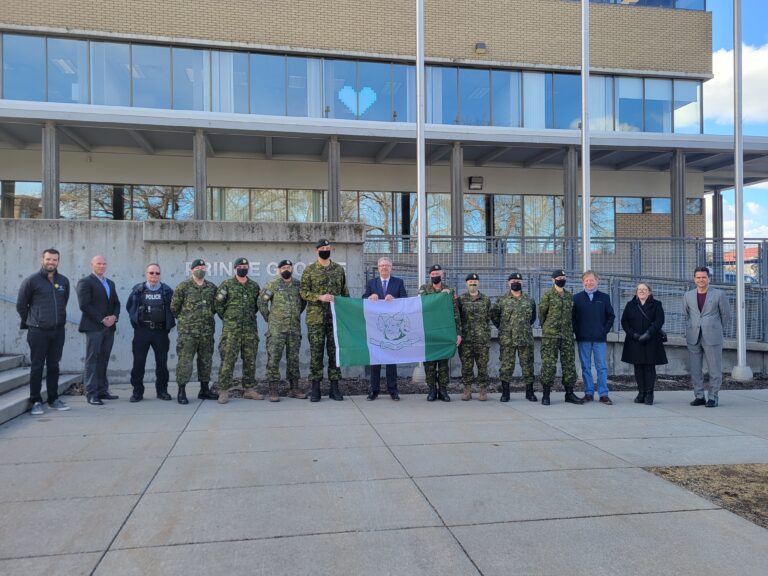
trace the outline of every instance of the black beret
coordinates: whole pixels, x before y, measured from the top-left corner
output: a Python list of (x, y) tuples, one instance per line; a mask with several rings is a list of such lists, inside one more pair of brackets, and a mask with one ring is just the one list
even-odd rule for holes
[(331, 245), (329, 241), (326, 239), (320, 239), (316, 244), (316, 246), (314, 247), (319, 248), (329, 246)]
[(479, 276), (475, 273), (471, 273), (466, 276), (465, 281), (474, 280), (478, 280), (479, 282)]
[(196, 268), (200, 266), (207, 266), (206, 262), (202, 259), (198, 258), (198, 259), (193, 260), (191, 264), (190, 269), (192, 269)]
[(433, 264), (429, 269), (429, 271), (430, 273), (434, 271), (440, 271), (444, 270), (442, 268), (439, 264)]
[(562, 276), (566, 276), (565, 272), (561, 269), (559, 269), (554, 271), (553, 271), (551, 276), (552, 278), (556, 278)]
[(243, 257), (238, 257), (240, 258), (235, 259), (233, 265), (236, 267), (242, 265), (249, 265), (249, 262), (247, 258)]
[(293, 262), (287, 259), (282, 259), (278, 264), (278, 268), (282, 268), (284, 266), (288, 265), (293, 266)]
[(518, 272), (514, 272), (509, 275), (508, 280), (521, 280), (523, 279), (522, 275)]

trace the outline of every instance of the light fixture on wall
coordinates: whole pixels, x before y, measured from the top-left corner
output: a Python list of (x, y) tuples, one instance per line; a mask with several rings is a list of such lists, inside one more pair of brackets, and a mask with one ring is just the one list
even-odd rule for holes
[(469, 190), (483, 190), (483, 177), (479, 176), (470, 176), (469, 179), (469, 187), (468, 185)]
[(486, 43), (482, 42), (476, 42), (475, 47), (474, 45), (474, 50), (476, 54), (481, 55), (486, 54), (487, 50), (487, 48)]

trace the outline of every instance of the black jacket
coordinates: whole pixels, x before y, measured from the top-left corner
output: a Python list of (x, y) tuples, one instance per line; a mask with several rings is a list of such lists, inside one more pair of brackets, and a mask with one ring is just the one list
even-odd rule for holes
[[(139, 311), (142, 293), (146, 290), (146, 283), (142, 282), (134, 286), (128, 298), (126, 307), (132, 327), (136, 328), (139, 322)], [(175, 318), (171, 312), (171, 302), (173, 294), (173, 290), (167, 285), (161, 282), (160, 285), (160, 291), (162, 292), (165, 316), (165, 325), (166, 331), (170, 331), (176, 324)]]
[[(113, 280), (107, 279), (110, 290), (109, 299), (102, 283), (93, 273), (79, 280), (76, 288), (79, 305), (82, 315), (79, 327), (80, 332), (98, 331), (105, 328), (101, 321), (107, 316), (114, 315), (119, 319), (120, 303)], [(116, 331), (117, 321), (109, 330)]]
[[(622, 361), (631, 364), (649, 364), (656, 365), (667, 364), (667, 359), (660, 333), (665, 319), (662, 303), (650, 296), (642, 307), (641, 313), (639, 300), (635, 296), (627, 303), (622, 314), (621, 323), (622, 327), (626, 333), (625, 341), (622, 353)], [(640, 342), (637, 338), (646, 332), (650, 333), (651, 338), (645, 342)]]
[(589, 295), (584, 291), (578, 293), (573, 296), (573, 330), (577, 341), (596, 342), (606, 342), (607, 334), (612, 330), (615, 314), (608, 295), (598, 290), (593, 295), (593, 299), (589, 300)]
[(70, 287), (69, 280), (64, 276), (56, 272), (52, 282), (48, 280), (47, 272), (42, 269), (40, 271), (26, 278), (21, 284), (17, 300), (17, 311), (21, 319), (21, 329), (32, 327), (43, 329), (51, 329), (63, 327), (66, 321), (66, 308), (70, 293)]

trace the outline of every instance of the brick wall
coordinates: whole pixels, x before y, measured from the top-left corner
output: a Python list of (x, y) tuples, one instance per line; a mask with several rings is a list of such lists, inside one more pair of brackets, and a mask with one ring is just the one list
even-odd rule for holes
[[(639, 238), (671, 237), (671, 214), (663, 214), (643, 213), (645, 214), (616, 214), (615, 227), (615, 237)], [(704, 214), (687, 214), (685, 218), (686, 237), (706, 237), (706, 220)]]

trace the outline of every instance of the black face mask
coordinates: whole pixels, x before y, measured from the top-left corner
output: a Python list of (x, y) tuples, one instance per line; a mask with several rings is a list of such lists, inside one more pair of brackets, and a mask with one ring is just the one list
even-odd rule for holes
[(280, 274), (283, 279), (287, 279), (291, 278), (292, 274), (292, 272), (288, 270), (285, 270), (280, 273)]
[(566, 283), (566, 279), (557, 279), (559, 280), (555, 280), (555, 285), (562, 288), (563, 287), (565, 287)]
[(318, 252), (318, 257), (324, 260), (325, 260), (329, 259), (331, 254), (330, 250), (323, 250)]
[(237, 269), (236, 271), (236, 275), (239, 277), (246, 277), (248, 274), (248, 269)]
[(437, 276), (435, 277), (431, 277), (431, 280), (432, 284), (436, 285), (441, 283), (442, 279), (442, 277), (441, 276)]
[(510, 285), (510, 289), (513, 291), (521, 291), (522, 289), (522, 284), (518, 282), (519, 283), (511, 283)]

